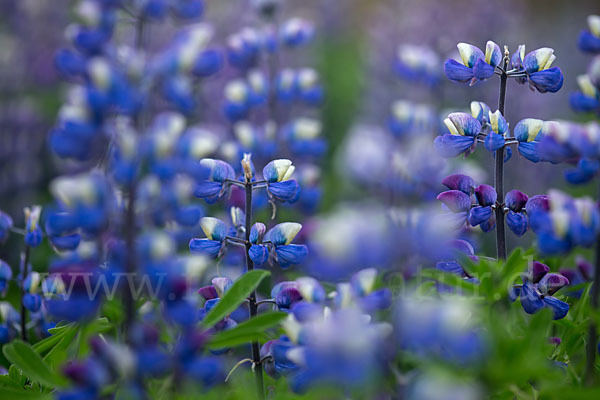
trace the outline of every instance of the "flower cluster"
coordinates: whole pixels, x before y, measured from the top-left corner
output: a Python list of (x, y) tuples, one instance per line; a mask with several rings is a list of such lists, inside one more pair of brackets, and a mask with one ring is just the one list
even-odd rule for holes
[(449, 79), (458, 82), (468, 82), (471, 86), (477, 83), (488, 79), (497, 74), (505, 73), (509, 77), (514, 78), (521, 84), (529, 82), (530, 88), (541, 93), (550, 92), (557, 92), (562, 87), (564, 78), (559, 67), (551, 67), (556, 57), (552, 48), (541, 48), (525, 54), (525, 45), (520, 45), (515, 53), (511, 56), (509, 65), (511, 69), (507, 70), (502, 64), (503, 57), (507, 57), (508, 49), (502, 52), (499, 45), (492, 41), (488, 41), (484, 52), (476, 46), (461, 42), (457, 46), (461, 60), (449, 59), (444, 63), (444, 71)]
[[(522, 236), (528, 229), (528, 219), (526, 211), (530, 200), (527, 195), (517, 190), (512, 190), (507, 193), (502, 204), (498, 202), (496, 190), (491, 186), (484, 184), (476, 186), (472, 178), (462, 174), (454, 174), (445, 178), (442, 182), (449, 190), (439, 194), (437, 199), (443, 203), (445, 209), (452, 215), (457, 227), (463, 226), (466, 222), (473, 227), (480, 226), (483, 232), (488, 232), (494, 229), (496, 225), (496, 217), (494, 211), (497, 207), (501, 207), (506, 215), (506, 223), (513, 233), (518, 236)], [(531, 198), (532, 204), (537, 201), (538, 195)]]

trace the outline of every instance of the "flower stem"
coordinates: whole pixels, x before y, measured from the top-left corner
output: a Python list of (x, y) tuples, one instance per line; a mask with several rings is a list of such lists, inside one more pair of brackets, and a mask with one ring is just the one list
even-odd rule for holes
[(26, 323), (27, 311), (24, 305), (23, 299), (26, 293), (26, 291), (24, 287), (24, 283), (27, 278), (28, 272), (28, 267), (30, 255), (30, 245), (25, 246), (23, 261), (23, 267), (21, 281), (21, 288), (20, 315), (21, 319), (20, 323), (21, 329), (21, 339), (26, 343), (28, 339)]
[[(254, 269), (253, 262), (249, 255), (249, 251), (251, 244), (249, 240), (252, 221), (252, 197), (253, 187), (252, 182), (247, 180), (245, 184), (245, 258), (247, 271), (250, 271)], [(254, 370), (256, 382), (258, 399), (262, 400), (265, 398), (264, 389), (262, 363), (261, 363), (259, 342), (255, 341), (251, 343), (252, 353), (252, 360), (254, 364)], [(251, 318), (256, 316), (258, 307), (256, 300), (256, 291), (253, 291), (249, 297), (249, 309)]]
[[(498, 260), (506, 259), (506, 239), (505, 232), (504, 207), (498, 206), (495, 211), (496, 215), (496, 238), (497, 256)], [(503, 181), (504, 169), (504, 146), (496, 151), (495, 162), (495, 187), (497, 194), (497, 201), (501, 204), (503, 203), (504, 193)], [(503, 68), (500, 77), (500, 87), (498, 105), (498, 109), (503, 116), (505, 116), (505, 103), (507, 79), (506, 69), (508, 64), (508, 56), (505, 55), (503, 62)]]
[[(595, 372), (595, 363), (597, 347), (598, 337), (597, 327), (593, 319), (590, 322), (587, 345), (586, 368), (585, 380), (587, 385), (592, 385), (594, 382)], [(595, 257), (595, 261), (593, 281), (590, 301), (593, 312), (598, 311), (600, 292), (600, 235), (596, 238)], [(599, 191), (599, 198), (600, 196), (600, 189)]]

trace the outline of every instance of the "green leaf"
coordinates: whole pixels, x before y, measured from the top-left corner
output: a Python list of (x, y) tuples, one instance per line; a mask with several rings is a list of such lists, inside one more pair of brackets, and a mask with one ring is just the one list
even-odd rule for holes
[(63, 381), (58, 375), (51, 370), (47, 363), (43, 360), (39, 354), (34, 351), (30, 345), (20, 340), (15, 340), (4, 346), (3, 351), (6, 358), (23, 372), (30, 380), (38, 382), (45, 386), (52, 387), (61, 386)]
[(447, 273), (440, 270), (434, 269), (426, 269), (422, 271), (422, 277), (433, 279), (444, 285), (445, 285), (461, 289), (463, 292), (472, 294), (477, 290), (476, 285), (472, 283), (467, 281), (461, 277), (457, 275), (451, 273)]
[(265, 330), (278, 324), (287, 317), (288, 314), (281, 312), (272, 312), (259, 315), (244, 322), (232, 329), (218, 333), (212, 337), (209, 343), (209, 347), (214, 349), (221, 348), (232, 347), (258, 340), (262, 341), (266, 338)]
[(52, 336), (46, 338), (34, 344), (32, 347), (37, 353), (42, 355), (47, 352), (51, 350), (54, 346), (60, 342), (64, 336), (72, 332), (77, 330), (77, 325), (74, 323), (70, 323), (70, 324), (55, 328), (50, 329), (49, 332)]
[(27, 400), (31, 399), (42, 400), (50, 400), (54, 397), (50, 394), (46, 394), (38, 392), (30, 391), (26, 391), (22, 389), (17, 389), (5, 387), (0, 387), (0, 398), (3, 400)]
[(74, 328), (67, 331), (62, 335), (60, 341), (45, 355), (44, 360), (52, 367), (56, 367), (63, 363), (68, 357), (67, 350), (73, 343), (74, 339), (79, 330)]
[(241, 276), (227, 291), (224, 295), (205, 317), (202, 322), (202, 326), (207, 329), (213, 326), (233, 311), (253, 292), (263, 279), (270, 275), (270, 272), (265, 270), (252, 270)]

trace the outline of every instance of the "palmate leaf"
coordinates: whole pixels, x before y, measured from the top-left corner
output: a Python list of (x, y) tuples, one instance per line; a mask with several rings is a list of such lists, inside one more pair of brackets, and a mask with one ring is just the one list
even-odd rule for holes
[(8, 361), (21, 370), (26, 377), (45, 386), (52, 388), (63, 385), (63, 379), (51, 369), (38, 353), (36, 353), (30, 345), (20, 340), (15, 340), (3, 347), (3, 352)]
[(263, 279), (270, 275), (270, 271), (260, 270), (254, 270), (246, 273), (239, 278), (225, 293), (216, 305), (211, 309), (202, 322), (203, 328), (207, 329), (213, 326), (237, 308), (258, 286)]
[(8, 387), (4, 387), (0, 386), (0, 398), (3, 400), (40, 400), (49, 400), (53, 399), (53, 395), (46, 393), (42, 393), (31, 390), (32, 391), (27, 391), (23, 389)]
[(240, 324), (234, 328), (226, 331), (221, 332), (213, 336), (208, 344), (210, 348), (215, 349), (230, 347), (248, 343), (254, 341), (264, 341), (267, 337), (265, 333), (266, 329), (270, 328), (278, 324), (287, 317), (288, 314), (281, 312), (269, 312), (255, 317)]

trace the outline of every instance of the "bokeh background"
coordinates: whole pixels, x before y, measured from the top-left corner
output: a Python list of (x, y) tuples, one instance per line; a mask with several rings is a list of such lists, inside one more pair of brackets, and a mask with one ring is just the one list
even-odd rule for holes
[[(463, 41), (483, 47), (488, 39), (508, 45), (512, 52), (522, 42), (530, 49), (546, 46), (553, 48), (565, 77), (564, 87), (556, 95), (538, 95), (509, 81), (506, 114), (512, 125), (525, 116), (543, 119), (580, 119), (568, 107), (568, 94), (576, 88), (576, 75), (583, 73), (589, 59), (575, 47), (577, 33), (584, 27), (587, 14), (600, 13), (600, 2), (592, 0), (563, 1), (557, 0), (516, 1), (436, 0), (325, 0), (293, 1), (289, 0), (280, 18), (299, 14), (315, 21), (317, 28), (317, 44), (294, 55), (285, 63), (300, 65), (308, 57), (319, 72), (328, 96), (322, 110), (325, 135), (330, 144), (324, 170), (324, 199), (320, 211), (334, 210), (342, 201), (362, 199), (368, 192), (348, 172), (343, 150), (348, 133), (365, 124), (382, 126), (394, 100), (404, 99), (431, 104), (441, 111), (465, 108), (473, 98), (494, 104), (498, 88), (492, 84), (471, 88), (445, 81), (434, 91), (401, 81), (391, 68), (399, 44), (428, 45), (440, 55), (440, 71), (444, 59), (454, 53), (456, 43)], [(48, 200), (47, 183), (60, 172), (74, 167), (57, 161), (47, 151), (46, 140), (64, 95), (65, 84), (59, 78), (53, 66), (54, 51), (64, 43), (64, 35), (73, 3), (66, 0), (0, 0), (0, 207), (14, 217), (17, 225), (22, 225), (22, 204), (44, 203)], [(592, 193), (592, 186), (565, 187), (560, 166), (538, 165), (534, 167), (515, 156), (506, 171), (507, 187), (524, 190), (531, 195), (544, 192), (548, 187), (562, 187), (577, 194)], [(227, 36), (246, 24), (252, 24), (256, 16), (250, 11), (248, 0), (213, 0), (207, 2), (206, 20), (213, 22), (217, 32), (216, 43), (224, 44)], [(204, 88), (203, 115), (216, 125), (222, 122), (219, 97), (228, 72), (224, 71)], [(162, 47), (167, 36), (162, 30), (174, 29), (168, 26), (157, 28), (149, 34), (151, 46)], [(484, 179), (491, 160), (487, 151), (476, 155)], [(18, 252), (10, 252), (11, 244), (0, 248), (0, 257), (12, 263)], [(424, 147), (418, 157), (432, 157), (433, 148)], [(402, 197), (390, 200), (400, 205), (408, 200)], [(38, 251), (35, 257), (44, 257), (44, 251)]]

